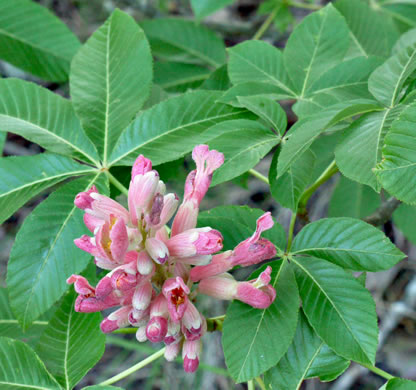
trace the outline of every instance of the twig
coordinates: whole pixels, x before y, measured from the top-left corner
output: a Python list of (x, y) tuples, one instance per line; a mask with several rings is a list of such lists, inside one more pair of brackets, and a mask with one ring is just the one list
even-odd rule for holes
[(389, 220), (396, 209), (402, 202), (394, 197), (392, 197), (383, 202), (382, 204), (374, 213), (364, 219), (364, 221), (372, 225), (377, 226), (383, 225), (385, 223)]

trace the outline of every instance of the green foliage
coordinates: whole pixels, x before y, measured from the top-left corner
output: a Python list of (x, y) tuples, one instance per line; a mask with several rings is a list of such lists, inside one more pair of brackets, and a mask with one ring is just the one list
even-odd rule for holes
[[(254, 378), (276, 364), (286, 352), (294, 336), (298, 319), (299, 297), (293, 272), (287, 262), (274, 262), (271, 285), (276, 288), (277, 298), (269, 308), (262, 310), (256, 309), (238, 301), (233, 302), (227, 310), (226, 320), (224, 321), (222, 342), (224, 350), (226, 364), (231, 375), (237, 383)], [(269, 337), (273, 334), (280, 337)]]
[(203, 18), (224, 7), (234, 2), (234, 0), (191, 0), (191, 4), (193, 11), (195, 15), (198, 20)]
[(80, 46), (79, 41), (63, 22), (45, 8), (30, 0), (0, 0), (0, 58), (26, 71), (46, 80), (57, 81), (64, 81), (68, 79), (69, 66), (73, 56)]

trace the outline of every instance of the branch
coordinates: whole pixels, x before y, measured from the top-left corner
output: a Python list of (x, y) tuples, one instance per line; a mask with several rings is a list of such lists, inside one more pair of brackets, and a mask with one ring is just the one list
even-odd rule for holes
[(364, 219), (364, 221), (374, 226), (378, 226), (382, 225), (388, 221), (391, 217), (394, 212), (401, 203), (402, 202), (394, 197), (391, 197), (382, 203), (380, 207), (372, 214)]

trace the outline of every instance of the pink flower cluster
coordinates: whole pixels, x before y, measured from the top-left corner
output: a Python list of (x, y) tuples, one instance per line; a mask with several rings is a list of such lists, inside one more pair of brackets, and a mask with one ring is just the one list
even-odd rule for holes
[(224, 300), (238, 299), (256, 308), (267, 308), (275, 298), (275, 289), (269, 285), (271, 268), (267, 268), (257, 279), (246, 282), (238, 282), (227, 272), (236, 265), (245, 266), (255, 264), (275, 256), (276, 250), (271, 242), (260, 237), (261, 232), (274, 226), (270, 213), (266, 213), (258, 219), (255, 233), (232, 250), (216, 254), (221, 251), (223, 238), (220, 232), (209, 227), (196, 228), (199, 206), (210, 185), (213, 172), (224, 163), (224, 155), (204, 145), (194, 147), (192, 156), (197, 167), (186, 179), (184, 200), (177, 212), (170, 232), (166, 225), (174, 215), (179, 203), (178, 197), (170, 193), (165, 195), (166, 189), (157, 172), (153, 170), (151, 161), (140, 155), (134, 163), (128, 195), (128, 210), (112, 199), (99, 193), (95, 187), (76, 196), (75, 205), (85, 211), (84, 222), (94, 237), (85, 235), (74, 241), (78, 247), (94, 256), (96, 266), (109, 271), (94, 288), (81, 275), (73, 275), (66, 281), (73, 284), (78, 295), (74, 309), (79, 312), (96, 312), (116, 306), (120, 307), (101, 322), (101, 330), (106, 333), (131, 325), (137, 328), (136, 336), (138, 341), (164, 342), (166, 346), (165, 358), (172, 361), (182, 349), (185, 372), (194, 372), (198, 367), (201, 348), (201, 338), (207, 327), (206, 320), (194, 305), (198, 292)]

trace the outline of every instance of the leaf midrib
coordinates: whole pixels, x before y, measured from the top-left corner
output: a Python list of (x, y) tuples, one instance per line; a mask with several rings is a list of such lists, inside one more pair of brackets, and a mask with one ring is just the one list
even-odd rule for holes
[(414, 50), (407, 61), (406, 62), (405, 66), (403, 66), (402, 71), (399, 76), (398, 80), (393, 91), (392, 98), (390, 102), (390, 108), (393, 108), (393, 105), (398, 93), (398, 88), (401, 82), (402, 78), (408, 67), (410, 63), (416, 55), (416, 50)]
[(321, 286), (311, 273), (306, 269), (293, 257), (292, 256), (292, 261), (308, 275), (319, 289), (324, 295), (327, 298), (331, 305), (335, 310), (349, 332), (352, 336), (355, 341), (370, 363), (371, 363), (371, 360), (364, 349), (363, 348), (350, 327), (347, 323), (344, 318), (339, 311), (338, 308), (327, 294), (326, 292)]

